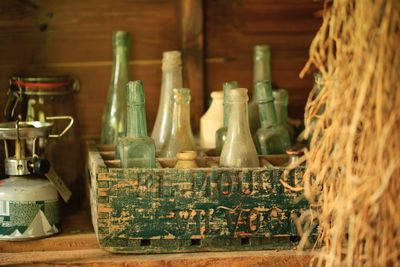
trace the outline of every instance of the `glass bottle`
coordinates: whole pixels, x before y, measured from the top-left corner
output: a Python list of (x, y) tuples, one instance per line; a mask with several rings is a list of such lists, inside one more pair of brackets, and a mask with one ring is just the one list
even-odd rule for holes
[(289, 133), (290, 139), (292, 142), (294, 139), (294, 128), (289, 124), (288, 119), (288, 91), (284, 89), (273, 90), (274, 104), (274, 105), (276, 112), (277, 118), (277, 122), (285, 127)]
[(125, 136), (126, 116), (126, 95), (125, 91), (126, 85), (130, 79), (129, 64), (129, 49), (131, 41), (129, 32), (121, 31), (117, 31), (113, 33), (113, 43), (114, 55), (111, 81), (106, 104), (102, 119), (101, 143), (106, 144), (116, 144), (119, 136)]
[(291, 147), (291, 143), (289, 134), (286, 128), (282, 125), (278, 124), (276, 113), (274, 105), (274, 100), (272, 92), (272, 86), (270, 81), (261, 81), (256, 83), (256, 87), (255, 94), (257, 102), (259, 106), (260, 117), (261, 127), (257, 131), (255, 135), (255, 141), (258, 153), (263, 155), (272, 154), (282, 154)]
[(143, 82), (139, 80), (136, 81), (132, 81), (127, 84), (126, 93), (127, 97), (126, 101), (127, 109), (127, 126), (126, 137), (121, 138), (117, 147), (120, 149), (119, 153), (121, 158), (121, 166), (124, 168), (156, 168), (155, 145), (153, 139), (147, 135), (146, 117), (145, 108), (145, 99), (143, 86)]
[(178, 51), (167, 51), (163, 53), (162, 68), (162, 80), (159, 105), (158, 111), (154, 126), (152, 132), (151, 136), (154, 140), (156, 145), (157, 150), (161, 150), (163, 145), (166, 141), (167, 137), (171, 130), (172, 122), (172, 100), (171, 102), (172, 90), (175, 88), (182, 88), (182, 68), (181, 53)]
[(252, 99), (249, 104), (249, 121), (251, 133), (254, 134), (260, 126), (259, 113), (258, 107), (255, 96), (255, 86), (258, 81), (271, 80), (271, 56), (270, 47), (267, 45), (254, 45), (253, 66), (253, 95)]
[(220, 157), (220, 166), (225, 167), (259, 167), (259, 161), (256, 149), (251, 136), (248, 120), (248, 107), (247, 102), (248, 100), (247, 89), (243, 88), (236, 88), (229, 91), (228, 99), (229, 111), (229, 118), (227, 136)]
[(170, 133), (168, 135), (167, 139), (162, 148), (160, 155), (163, 157), (176, 157), (176, 153), (189, 150), (195, 150), (195, 145), (190, 122), (190, 102), (191, 98), (190, 94), (190, 90), (186, 88), (173, 88), (172, 99), (173, 104), (172, 115), (172, 124)]
[(223, 91), (213, 91), (211, 94), (212, 101), (210, 106), (204, 115), (200, 119), (200, 147), (206, 149), (212, 149), (216, 147), (216, 137), (215, 139), (216, 132), (219, 128), (223, 127)]
[(224, 115), (223, 122), (224, 126), (218, 129), (215, 135), (216, 143), (216, 153), (218, 157), (221, 153), (224, 143), (225, 143), (228, 126), (229, 113), (228, 110), (228, 98), (229, 90), (232, 89), (240, 87), (237, 81), (232, 81), (230, 82), (226, 82), (223, 84), (224, 100)]

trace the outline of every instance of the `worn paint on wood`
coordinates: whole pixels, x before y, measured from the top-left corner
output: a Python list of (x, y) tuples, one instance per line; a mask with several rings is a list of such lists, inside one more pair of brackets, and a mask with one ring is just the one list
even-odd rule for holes
[[(113, 252), (130, 253), (155, 253), (197, 251), (252, 250), (257, 249), (281, 249), (293, 247), (297, 244), (291, 241), (297, 234), (295, 223), (291, 218), (309, 207), (307, 201), (299, 197), (299, 193), (288, 190), (280, 183), (281, 179), (292, 186), (298, 186), (303, 172), (302, 167), (291, 171), (284, 175), (285, 168), (281, 167), (243, 168), (226, 168), (206, 167), (188, 170), (167, 168), (151, 169), (133, 169), (109, 168), (105, 163), (116, 164), (111, 161), (105, 162), (94, 145), (89, 145), (89, 170), (91, 177), (91, 201), (93, 221), (100, 244), (105, 249)], [(165, 162), (160, 164), (166, 166)]]

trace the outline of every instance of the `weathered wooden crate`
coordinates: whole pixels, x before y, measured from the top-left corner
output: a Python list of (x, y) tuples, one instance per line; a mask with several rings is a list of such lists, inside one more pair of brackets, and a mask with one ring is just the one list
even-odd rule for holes
[[(165, 168), (147, 169), (123, 169), (119, 167), (119, 162), (113, 159), (112, 148), (98, 147), (94, 144), (88, 144), (88, 164), (90, 179), (89, 183), (92, 215), (92, 220), (100, 246), (109, 251), (117, 253), (160, 253), (206, 251), (250, 250), (267, 249), (288, 249), (296, 246), (298, 239), (294, 218), (298, 216), (308, 207), (308, 203), (299, 193), (291, 191), (286, 185), (296, 186), (300, 184), (303, 171), (302, 167), (286, 172), (284, 167), (238, 168), (217, 168), (217, 158), (203, 157), (197, 160), (201, 168), (184, 170), (169, 168), (174, 165), (173, 161), (166, 159), (158, 159), (158, 163)], [(281, 164), (287, 160), (286, 155), (270, 157), (259, 157), (263, 164)]]

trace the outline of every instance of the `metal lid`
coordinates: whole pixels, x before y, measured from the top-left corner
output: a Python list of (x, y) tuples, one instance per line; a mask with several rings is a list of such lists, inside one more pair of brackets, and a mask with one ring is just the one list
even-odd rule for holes
[(10, 89), (14, 91), (19, 91), (24, 94), (29, 95), (45, 95), (64, 94), (68, 94), (79, 90), (79, 84), (77, 80), (71, 77), (63, 75), (64, 76), (14, 76), (10, 78)]
[(32, 121), (27, 122), (12, 122), (0, 123), (0, 139), (16, 140), (19, 139), (30, 139), (38, 137), (45, 137), (49, 136), (51, 128), (53, 127), (53, 123), (48, 122)]

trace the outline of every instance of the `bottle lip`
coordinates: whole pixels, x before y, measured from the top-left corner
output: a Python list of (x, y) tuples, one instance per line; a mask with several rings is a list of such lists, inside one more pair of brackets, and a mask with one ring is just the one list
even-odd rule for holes
[(265, 44), (261, 44), (259, 45), (255, 45), (254, 48), (254, 56), (256, 60), (259, 59), (263, 58), (267, 58), (270, 57), (270, 52), (271, 50), (269, 45)]
[(222, 100), (224, 95), (224, 92), (222, 91), (212, 91), (211, 94), (211, 98), (217, 100)]
[(162, 67), (163, 70), (167, 70), (170, 69), (180, 67), (182, 63), (181, 54), (181, 52), (176, 50), (172, 51), (165, 51), (163, 52)]
[(113, 45), (114, 47), (121, 46), (127, 47), (130, 46), (131, 40), (131, 36), (129, 32), (120, 30), (119, 31), (115, 31), (114, 30), (112, 40), (113, 38)]
[(126, 86), (126, 92), (127, 106), (132, 106), (143, 105), (145, 102), (144, 88), (143, 81), (141, 80), (136, 80), (134, 81), (129, 81)]
[(260, 81), (256, 82), (255, 87), (255, 94), (256, 102), (262, 104), (260, 103), (265, 103), (274, 101), (274, 97), (272, 91), (272, 85), (271, 81), (267, 80), (262, 80), (264, 81)]
[(249, 99), (247, 92), (248, 92), (247, 88), (235, 88), (228, 91), (228, 102), (247, 102)]
[(286, 89), (280, 88), (280, 89), (273, 91), (273, 95), (275, 102), (283, 103), (287, 105), (288, 103), (288, 91)]

